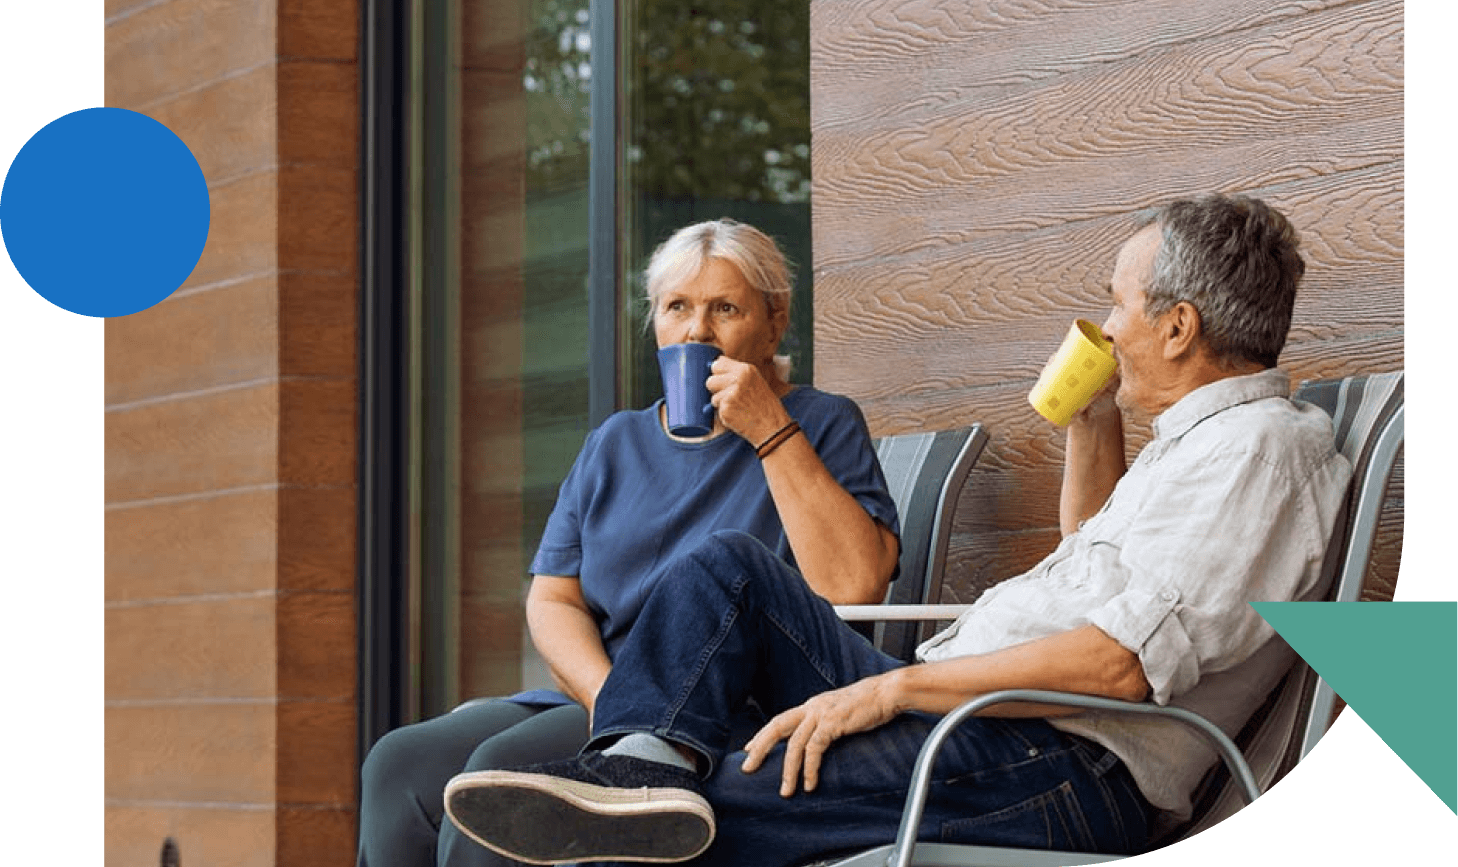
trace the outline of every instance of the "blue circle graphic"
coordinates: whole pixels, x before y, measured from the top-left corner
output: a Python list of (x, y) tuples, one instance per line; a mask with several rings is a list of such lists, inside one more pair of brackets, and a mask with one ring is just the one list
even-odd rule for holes
[(7, 172), (0, 193), (0, 236), (17, 271), (37, 293), (60, 308), (91, 317), (117, 317), (144, 310), (165, 299), (189, 277), (202, 254), (210, 224), (210, 203), (205, 178), (189, 148), (164, 125), (144, 115), (118, 108), (92, 108), (68, 114), (48, 124), (25, 143)]

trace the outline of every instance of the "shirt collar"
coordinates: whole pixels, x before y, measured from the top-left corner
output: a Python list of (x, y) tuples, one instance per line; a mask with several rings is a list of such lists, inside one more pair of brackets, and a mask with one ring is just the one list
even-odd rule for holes
[(1182, 436), (1197, 424), (1215, 414), (1237, 405), (1271, 397), (1290, 397), (1289, 375), (1278, 368), (1270, 368), (1254, 374), (1229, 377), (1204, 385), (1187, 394), (1153, 421), (1153, 432), (1156, 439)]

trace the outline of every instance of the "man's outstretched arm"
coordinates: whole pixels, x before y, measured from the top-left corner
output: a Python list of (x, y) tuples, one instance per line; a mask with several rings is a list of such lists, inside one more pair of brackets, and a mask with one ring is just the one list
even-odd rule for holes
[[(818, 696), (773, 718), (746, 745), (747, 756), (742, 768), (747, 774), (757, 770), (776, 743), (787, 741), (780, 792), (785, 798), (794, 794), (802, 778), (806, 792), (815, 789), (824, 752), (836, 739), (883, 725), (902, 712), (917, 711), (944, 714), (978, 695), (1013, 688), (1067, 691), (1133, 701), (1143, 700), (1151, 691), (1137, 656), (1093, 625), (1083, 627), (989, 653), (903, 667)], [(1051, 716), (1078, 712), (1068, 708), (1009, 703), (988, 711), (991, 716)]]

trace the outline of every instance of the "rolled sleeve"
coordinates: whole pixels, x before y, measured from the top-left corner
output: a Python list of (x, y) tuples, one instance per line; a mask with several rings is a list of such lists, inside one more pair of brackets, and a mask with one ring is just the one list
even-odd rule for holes
[(549, 548), (541, 545), (533, 559), (530, 570), (533, 575), (548, 575), (570, 577), (578, 576), (581, 572), (582, 558), (580, 547)]
[(1194, 643), (1175, 614), (1179, 599), (1178, 590), (1167, 587), (1154, 592), (1132, 590), (1115, 597), (1091, 615), (1090, 622), (1138, 657), (1151, 690), (1151, 700), (1160, 705), (1167, 704), (1172, 696), (1193, 686), (1199, 678), (1199, 667), (1196, 663), (1197, 653)]
[(1309, 541), (1320, 536), (1305, 527), (1311, 521), (1298, 484), (1257, 455), (1236, 454), (1184, 467), (1149, 494), (1120, 544), (1098, 546), (1106, 550), (1094, 567), (1125, 572), (1122, 590), (1094, 610), (1089, 620), (1139, 657), (1154, 702), (1163, 704), (1193, 688), (1204, 674), (1228, 668), (1249, 656), (1274, 634), (1248, 604), (1252, 601), (1296, 598), (1300, 580), (1317, 554)]
[(550, 514), (537, 550), (530, 565), (530, 574), (575, 577), (581, 575), (583, 562), (582, 547), (582, 500), (596, 480), (587, 478), (593, 475), (594, 457), (601, 438), (601, 428), (590, 433), (572, 467), (560, 486), (554, 508)]

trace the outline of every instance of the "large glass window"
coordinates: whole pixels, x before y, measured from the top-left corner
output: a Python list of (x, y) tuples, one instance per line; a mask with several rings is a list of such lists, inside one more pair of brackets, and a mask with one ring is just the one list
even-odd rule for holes
[[(777, 0), (728, 0), (707, 4), (693, 0), (625, 0), (622, 4), (622, 224), (625, 242), (623, 286), (642, 294), (637, 276), (654, 247), (682, 225), (726, 216), (756, 225), (777, 239), (795, 264), (798, 277), (786, 348), (794, 364), (792, 380), (809, 384), (813, 371), (811, 282), (808, 3)], [(641, 326), (625, 328), (629, 362), (625, 392), (633, 405), (645, 403), (661, 394), (651, 336)]]
[[(605, 376), (615, 383), (618, 406), (644, 406), (660, 394), (637, 276), (652, 248), (678, 226), (723, 215), (753, 223), (777, 237), (798, 267), (796, 307), (787, 344), (799, 383), (811, 381), (811, 352), (807, 4), (777, 0), (726, 0), (710, 4), (663, 0), (415, 0), (413, 223), (417, 245), (412, 357), (413, 669), (417, 692), (410, 716), (437, 714), (465, 696), (507, 694), (523, 686), (550, 685), (525, 638), (522, 604), (531, 559), (557, 491), (589, 428), (589, 384)], [(616, 351), (592, 355), (589, 295), (602, 279), (589, 273), (593, 135), (611, 135), (617, 271), (611, 278), (609, 311), (619, 310)], [(593, 45), (593, 14), (613, 14), (617, 45)], [(593, 100), (612, 100), (617, 129), (591, 130)], [(611, 81), (594, 74), (598, 68), (616, 68)]]

